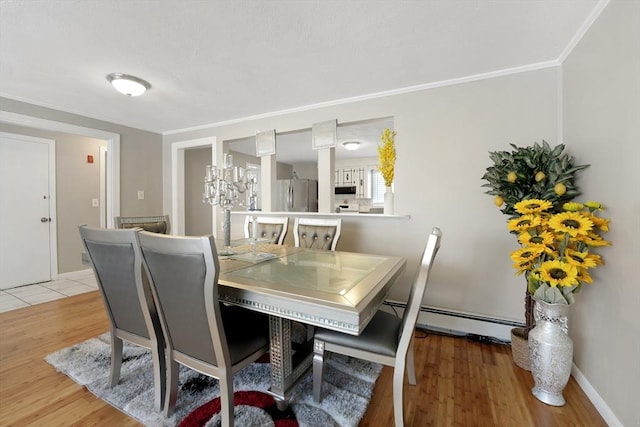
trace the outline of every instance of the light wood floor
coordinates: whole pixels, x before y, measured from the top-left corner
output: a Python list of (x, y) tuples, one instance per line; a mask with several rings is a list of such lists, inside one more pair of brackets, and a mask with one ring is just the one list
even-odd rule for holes
[[(472, 342), (465, 339), (417, 333), (416, 350), (417, 387), (405, 385), (405, 417), (409, 426), (607, 426), (572, 377), (565, 391), (566, 406), (560, 408), (548, 406), (536, 400), (530, 393), (533, 382), (531, 374), (513, 365), (509, 346)], [(47, 354), (107, 331), (108, 325), (99, 293), (95, 291), (0, 314), (0, 426), (135, 426), (139, 424), (109, 405), (96, 398), (86, 389), (54, 370), (44, 359)], [(373, 398), (361, 426), (389, 426), (393, 425), (392, 394), (392, 369), (385, 368), (375, 387)]]

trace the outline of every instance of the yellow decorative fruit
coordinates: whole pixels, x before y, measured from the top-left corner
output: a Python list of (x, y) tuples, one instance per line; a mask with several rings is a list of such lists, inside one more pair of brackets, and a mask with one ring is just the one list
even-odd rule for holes
[(503, 205), (504, 201), (502, 197), (498, 195), (494, 197), (494, 204), (499, 207), (501, 207)]
[(559, 196), (561, 196), (565, 194), (566, 192), (566, 187), (562, 182), (558, 183), (554, 186), (554, 192)]
[(539, 182), (545, 179), (546, 177), (545, 173), (541, 171), (540, 171), (536, 173), (535, 177), (535, 181), (538, 182)]
[(510, 171), (507, 177), (507, 181), (511, 183), (513, 183), (517, 180), (517, 176), (515, 172), (514, 171)]

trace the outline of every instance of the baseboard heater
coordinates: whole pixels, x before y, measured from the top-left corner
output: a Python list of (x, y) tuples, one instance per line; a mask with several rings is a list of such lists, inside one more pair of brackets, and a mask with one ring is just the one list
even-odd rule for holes
[[(525, 323), (510, 320), (467, 313), (449, 310), (426, 306), (421, 306), (420, 311), (423, 312), (435, 314), (455, 317), (479, 321), (515, 327), (526, 327)], [(396, 302), (398, 301), (385, 300), (382, 304), (395, 308), (400, 308), (404, 310), (406, 307), (406, 303)]]

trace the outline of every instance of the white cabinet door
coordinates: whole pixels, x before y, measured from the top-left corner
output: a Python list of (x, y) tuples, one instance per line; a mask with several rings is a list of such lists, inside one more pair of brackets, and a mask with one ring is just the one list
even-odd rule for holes
[(364, 168), (359, 168), (356, 170), (354, 170), (354, 175), (356, 178), (356, 198), (366, 198), (365, 187), (366, 176)]

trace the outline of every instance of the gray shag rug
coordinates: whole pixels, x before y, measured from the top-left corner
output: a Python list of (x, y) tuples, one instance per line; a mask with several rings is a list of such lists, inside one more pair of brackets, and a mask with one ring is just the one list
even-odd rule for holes
[[(143, 348), (125, 342), (120, 380), (113, 388), (109, 388), (110, 352), (109, 333), (58, 351), (45, 357), (47, 362), (79, 384), (84, 386), (98, 397), (147, 426), (176, 426), (193, 411), (215, 398), (219, 395), (218, 381), (180, 365), (180, 378), (176, 410), (172, 417), (167, 418), (153, 408), (153, 382), (150, 352)], [(321, 403), (314, 403), (312, 395), (312, 375), (310, 371), (293, 389), (290, 401), (290, 408), (299, 425), (308, 427), (323, 426), (357, 426), (367, 409), (375, 383), (382, 370), (382, 365), (331, 353), (326, 363), (323, 385), (323, 398)], [(252, 363), (234, 376), (234, 392), (245, 391), (264, 392), (269, 388), (269, 363)], [(235, 405), (235, 425), (240, 426), (274, 426), (273, 417), (262, 409), (247, 405)], [(205, 425), (210, 426), (219, 425), (219, 415), (214, 415)]]

